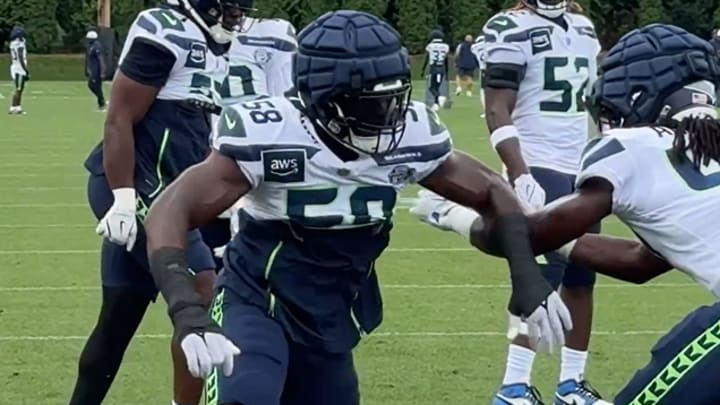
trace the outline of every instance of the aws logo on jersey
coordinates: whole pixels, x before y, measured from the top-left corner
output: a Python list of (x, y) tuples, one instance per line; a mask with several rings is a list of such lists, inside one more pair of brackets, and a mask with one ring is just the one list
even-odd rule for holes
[(532, 31), (529, 35), (532, 48), (533, 55), (544, 52), (552, 50), (551, 31), (547, 28), (542, 28), (537, 30)]
[(304, 182), (305, 178), (306, 160), (306, 152), (303, 150), (271, 150), (262, 152), (262, 156), (264, 171), (264, 181), (268, 182), (285, 183), (289, 183)]
[(201, 69), (205, 69), (206, 65), (206, 58), (207, 48), (206, 44), (199, 42), (193, 42), (190, 46), (190, 48), (185, 65), (185, 67), (192, 68)]

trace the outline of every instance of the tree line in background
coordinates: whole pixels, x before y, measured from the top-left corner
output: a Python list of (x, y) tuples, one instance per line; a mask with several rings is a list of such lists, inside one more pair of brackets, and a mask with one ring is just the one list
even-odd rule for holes
[[(422, 52), (431, 31), (436, 28), (442, 28), (451, 43), (456, 43), (467, 34), (478, 35), (487, 19), (500, 10), (516, 5), (517, 0), (257, 0), (258, 16), (285, 18), (300, 28), (325, 11), (341, 8), (363, 10), (383, 17), (394, 25), (402, 35), (407, 47), (414, 53)], [(623, 34), (636, 27), (654, 22), (672, 23), (708, 39), (713, 29), (720, 26), (720, 0), (577, 0), (593, 20), (604, 48), (610, 46)], [(96, 0), (0, 0), (0, 44), (5, 42), (12, 26), (17, 23), (22, 23), (29, 34), (29, 50), (36, 53), (69, 52), (81, 50), (85, 32), (94, 25), (96, 13)], [(155, 0), (113, 0), (112, 24), (122, 39), (138, 11), (159, 2)]]

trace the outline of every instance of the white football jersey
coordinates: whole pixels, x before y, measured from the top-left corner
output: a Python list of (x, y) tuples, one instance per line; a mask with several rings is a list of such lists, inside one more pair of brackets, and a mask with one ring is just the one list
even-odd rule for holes
[(213, 133), (212, 147), (221, 153), (234, 159), (252, 185), (252, 190), (244, 197), (243, 208), (250, 216), (258, 220), (289, 220), (311, 228), (350, 228), (383, 222), (390, 219), (401, 189), (424, 178), (437, 168), (451, 153), (452, 145), (449, 133), (436, 115), (420, 103), (414, 103), (409, 110), (406, 130), (397, 149), (391, 153), (380, 157), (363, 156), (356, 160), (344, 162), (327, 147), (318, 136), (308, 118), (302, 113), (299, 99), (289, 98), (269, 98), (225, 107)]
[(27, 51), (26, 42), (21, 39), (16, 39), (10, 42), (11, 64), (10, 68), (11, 72), (11, 77), (18, 74), (23, 75), (27, 74), (23, 68), (23, 62), (26, 67), (27, 65)]
[(228, 76), (220, 91), (224, 105), (251, 100), (260, 97), (279, 97), (293, 87), (292, 72), (292, 60), (297, 48), (294, 28), (290, 22), (280, 19), (249, 19), (246, 23), (248, 28), (233, 41), (229, 54), (230, 65)]
[(475, 42), (471, 45), (471, 51), (477, 60), (478, 64), (480, 70), (484, 70), (485, 66), (485, 47), (486, 45), (484, 35), (481, 35), (476, 38)]
[(428, 53), (429, 61), (429, 66), (437, 66), (444, 67), (449, 53), (450, 49), (449, 45), (440, 39), (435, 39), (426, 46), (426, 52)]
[(512, 116), (513, 122), (520, 134), (520, 142), (524, 159), (528, 165), (543, 167), (571, 174), (576, 173), (579, 160), (584, 146), (588, 138), (588, 116), (584, 102), (596, 78), (597, 60), (600, 48), (592, 22), (580, 14), (565, 13), (568, 30), (528, 10), (502, 12), (489, 20), (484, 29), (486, 64), (506, 63), (524, 66), (525, 74), (518, 91), (516, 104)]
[(675, 267), (687, 273), (720, 298), (720, 196), (720, 166), (715, 161), (699, 170), (692, 164), (692, 156), (677, 157), (671, 150), (674, 135), (670, 130), (659, 128), (632, 128), (607, 131), (604, 137), (591, 140), (584, 153), (577, 182), (578, 187), (588, 179), (596, 177), (604, 178), (613, 185), (613, 212), (643, 240), (648, 247)]
[(167, 8), (156, 8), (142, 11), (133, 23), (129, 31), (120, 59), (121, 64), (135, 39), (142, 38), (170, 51), (176, 58), (175, 64), (166, 83), (160, 90), (156, 98), (162, 100), (195, 100), (209, 104), (219, 104), (219, 97), (216, 90), (226, 77), (228, 65), (226, 56), (217, 56), (209, 49), (204, 34), (196, 24), (175, 10)]

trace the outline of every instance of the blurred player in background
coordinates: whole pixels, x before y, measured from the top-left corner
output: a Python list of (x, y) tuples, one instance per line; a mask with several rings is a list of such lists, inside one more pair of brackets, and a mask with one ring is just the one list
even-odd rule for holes
[(482, 109), (481, 118), (487, 117), (484, 111), (486, 106), (485, 99), (485, 93), (483, 88), (485, 64), (485, 46), (486, 48), (485, 38), (483, 34), (477, 37), (471, 47), (471, 51), (476, 59), (479, 73), (480, 93), (481, 102), (483, 107)]
[(458, 97), (464, 90), (467, 97), (472, 97), (472, 90), (475, 73), (478, 68), (478, 60), (472, 50), (473, 43), (473, 39), (472, 35), (466, 35), (464, 39), (457, 47), (454, 57), (457, 71), (456, 94)]
[(86, 35), (87, 44), (85, 64), (86, 77), (88, 78), (88, 87), (97, 100), (97, 106), (99, 111), (106, 111), (106, 103), (103, 92), (102, 85), (105, 72), (105, 64), (103, 54), (102, 44), (98, 40), (98, 33), (94, 30), (89, 30)]
[[(242, 0), (169, 0), (166, 5), (141, 12), (131, 26), (114, 80), (103, 140), (91, 153), (84, 164), (89, 172), (88, 197), (93, 212), (99, 221), (96, 232), (104, 237), (101, 252), (102, 300), (98, 321), (84, 348), (79, 361), (79, 375), (71, 401), (71, 405), (96, 405), (102, 402), (117, 372), (126, 349), (150, 302), (156, 298), (157, 290), (149, 271), (142, 221), (155, 198), (188, 167), (204, 159), (209, 152), (210, 114), (219, 111), (215, 89), (227, 75), (227, 52), (246, 13), (254, 5)], [(189, 232), (186, 273), (192, 278), (198, 295), (205, 306), (211, 302), (215, 265), (212, 254), (197, 230)], [(202, 395), (203, 382), (190, 376), (178, 342), (172, 345), (175, 373), (174, 397), (178, 405), (197, 405)]]
[(427, 84), (426, 91), (426, 104), (436, 111), (446, 106), (449, 94), (449, 64), (448, 60), (450, 47), (445, 41), (443, 32), (437, 29), (432, 31), (431, 36), (431, 41), (426, 47), (426, 57), (422, 69), (422, 75), (425, 76), (425, 73), (429, 66), (429, 71), (426, 77)]
[[(585, 95), (596, 78), (597, 57), (600, 49), (592, 21), (577, 12), (568, 12), (568, 7), (580, 11), (578, 6), (563, 0), (521, 0), (513, 10), (499, 13), (489, 20), (484, 29), (486, 111), (491, 143), (502, 160), (508, 179), (519, 197), (530, 211), (540, 209), (547, 203), (573, 192), (581, 154), (588, 137), (589, 118), (585, 105)], [(584, 378), (592, 323), (594, 272), (587, 268), (576, 269), (561, 256), (551, 252), (545, 256), (547, 263), (543, 267), (546, 278), (556, 287), (562, 286), (562, 296), (572, 311), (574, 328), (561, 352), (561, 371), (555, 398), (556, 404), (600, 405), (604, 403)], [(521, 336), (513, 341), (509, 348), (505, 374), (494, 404), (530, 405), (540, 403), (539, 393), (531, 384), (531, 374), (535, 353), (528, 340)], [(511, 316), (510, 331), (518, 327), (520, 320)], [(599, 224), (592, 231), (599, 232)]]
[[(229, 73), (219, 92), (224, 106), (270, 97), (281, 97), (293, 87), (292, 74), (292, 59), (298, 46), (295, 37), (295, 29), (290, 22), (280, 19), (268, 19), (247, 17), (242, 31), (233, 42), (229, 54)], [(217, 221), (201, 228), (203, 239), (215, 252), (217, 267), (221, 268), (224, 248), (231, 238), (231, 219), (239, 206), (237, 205), (223, 213)]]
[[(411, 100), (411, 71), (409, 57), (397, 32), (380, 18), (361, 12), (344, 10), (324, 14), (299, 33), (294, 66), (295, 93), (286, 98), (267, 98), (226, 107), (213, 134), (213, 150), (205, 161), (189, 169), (162, 193), (150, 210), (146, 223), (152, 273), (169, 307), (169, 312), (193, 374), (208, 377), (207, 403), (225, 405), (359, 405), (360, 398), (352, 352), (362, 335), (376, 329), (382, 318), (382, 304), (373, 263), (389, 244), (392, 214), (400, 190), (415, 182), (461, 203), (500, 217), (496, 243), (508, 254), (514, 288), (510, 308), (514, 314), (526, 316), (533, 325), (541, 325), (548, 340), (561, 343), (570, 321), (569, 314), (554, 289), (544, 280), (527, 243), (525, 218), (519, 201), (501, 177), (467, 155), (453, 151), (449, 132), (432, 110)], [(187, 231), (214, 219), (243, 195), (248, 199), (241, 212), (241, 230), (232, 240), (225, 255), (226, 268), (220, 275), (211, 318), (194, 292), (191, 277), (185, 272)], [(239, 347), (243, 353), (234, 361)]]
[[(720, 183), (720, 124), (714, 102), (716, 87), (720, 80), (720, 67), (710, 44), (678, 27), (656, 24), (629, 33), (610, 51), (602, 67), (602, 74), (594, 88), (592, 99), (593, 114), (604, 129), (603, 136), (588, 143), (583, 154), (576, 190), (571, 196), (530, 216), (531, 236), (536, 254), (557, 249), (566, 256), (590, 266), (611, 277), (635, 283), (644, 283), (674, 268), (687, 273), (716, 296), (720, 297)], [(615, 405), (672, 404), (714, 405), (720, 403), (720, 371), (720, 303), (701, 307), (689, 314), (653, 347), (650, 362), (636, 373), (615, 398)], [(425, 220), (441, 228), (479, 236), (478, 228), (492, 228), (492, 219), (486, 223), (469, 209), (440, 201), (425, 193), (415, 211)], [(644, 242), (584, 233), (609, 214), (615, 214)], [(472, 237), (472, 244), (491, 252), (484, 238)]]
[(23, 115), (25, 113), (22, 107), (22, 96), (26, 83), (30, 78), (27, 61), (26, 33), (22, 26), (14, 26), (11, 32), (10, 39), (10, 45), (11, 61), (10, 72), (14, 85), (14, 92), (12, 98), (12, 103), (8, 113), (12, 115)]

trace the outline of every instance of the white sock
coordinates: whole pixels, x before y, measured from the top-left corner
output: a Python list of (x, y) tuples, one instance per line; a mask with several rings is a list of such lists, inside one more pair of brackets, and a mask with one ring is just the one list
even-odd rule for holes
[(569, 380), (582, 381), (588, 355), (587, 351), (580, 351), (571, 349), (566, 347), (562, 347), (561, 352), (561, 362), (560, 383)]
[(535, 352), (527, 348), (514, 344), (510, 344), (508, 351), (507, 362), (505, 374), (502, 384), (506, 385), (522, 383), (526, 384), (530, 384), (530, 379), (535, 356)]

